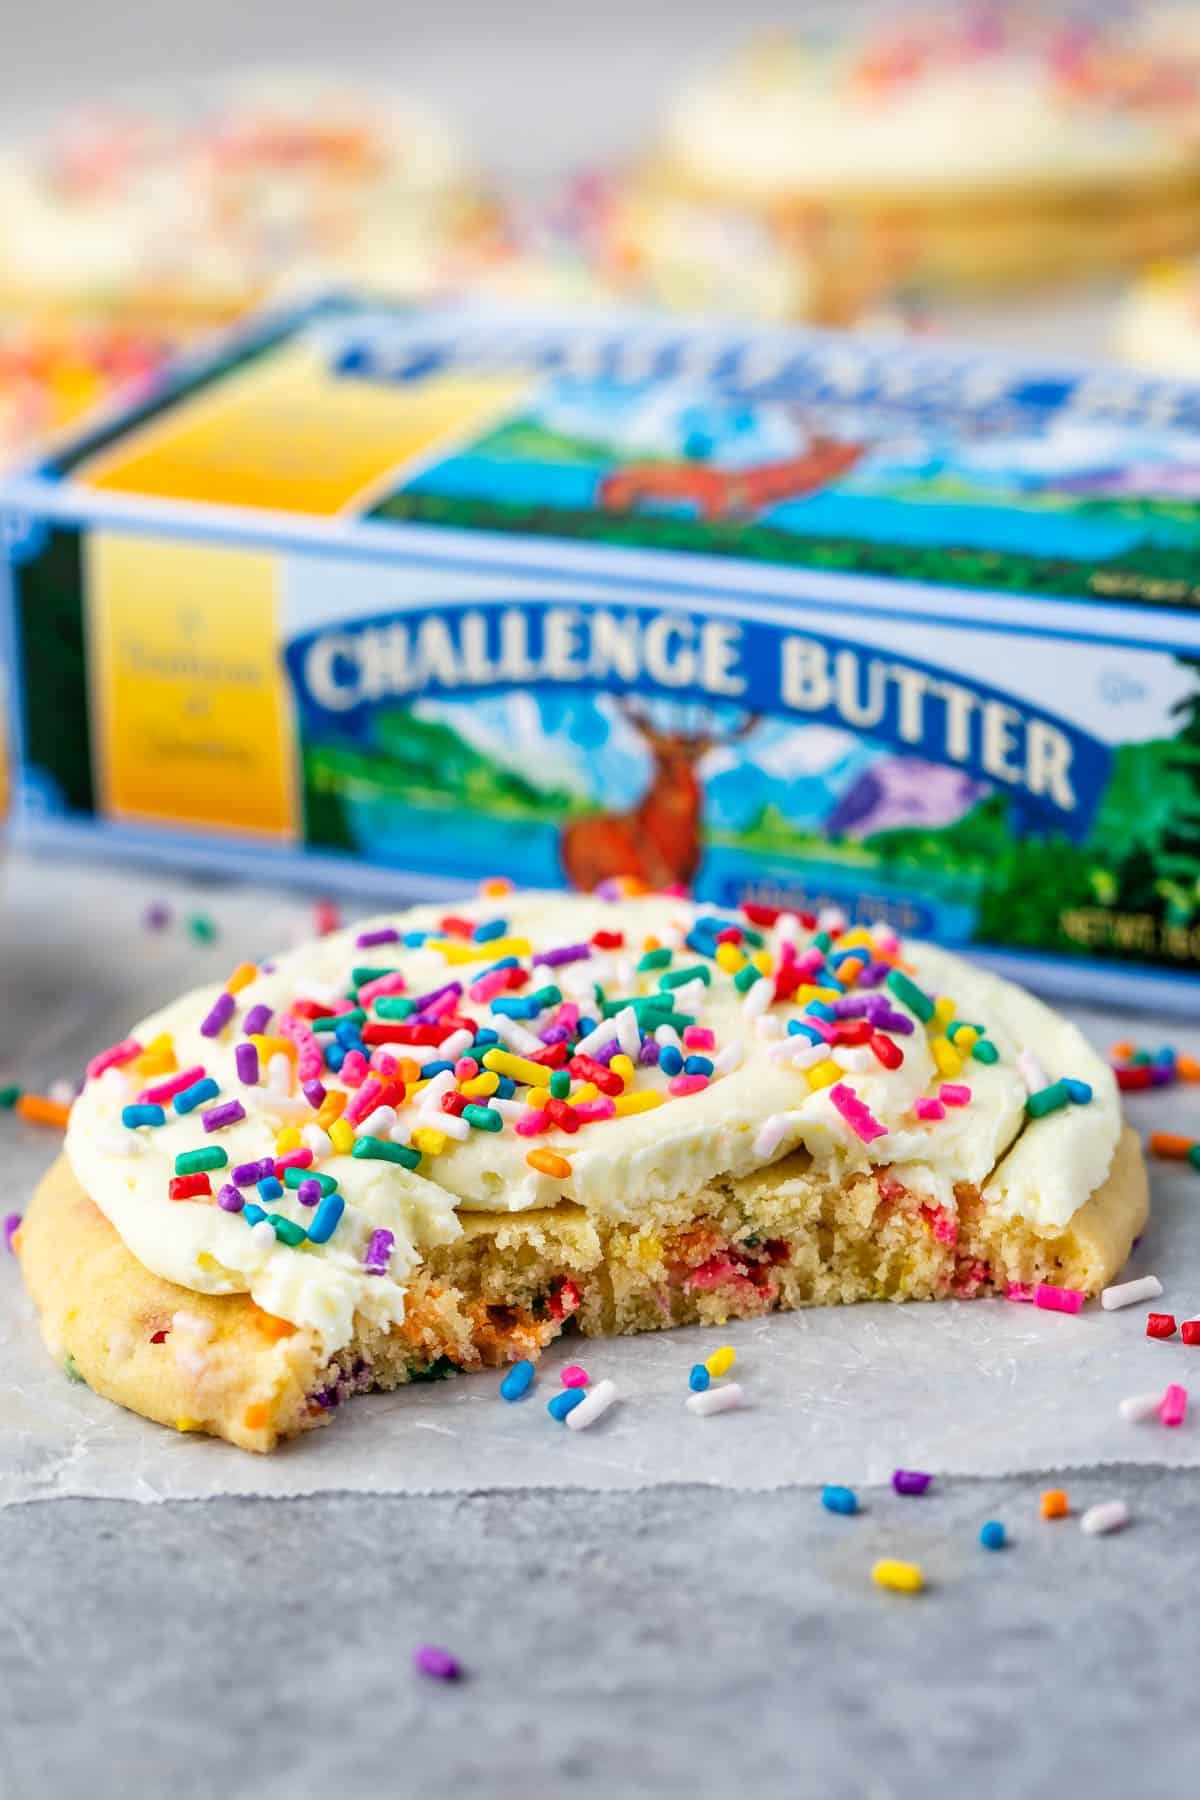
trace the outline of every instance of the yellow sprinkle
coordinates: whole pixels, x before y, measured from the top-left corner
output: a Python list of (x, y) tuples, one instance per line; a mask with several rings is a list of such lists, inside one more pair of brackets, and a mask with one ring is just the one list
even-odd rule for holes
[(719, 967), (729, 974), (735, 974), (741, 969), (745, 962), (745, 956), (737, 946), (731, 943), (721, 943), (716, 950), (715, 959)]
[(953, 1035), (953, 1042), (956, 1049), (964, 1056), (969, 1055), (979, 1037), (979, 1033), (974, 1026), (963, 1024), (956, 1029)]
[(750, 960), (759, 973), (764, 976), (770, 975), (773, 971), (773, 961), (769, 953), (765, 950), (759, 950), (753, 954)]
[(844, 933), (837, 939), (837, 949), (842, 950), (858, 947), (873, 949), (872, 941), (869, 933), (866, 928), (860, 926)]
[(180, 1416), (174, 1422), (177, 1431), (184, 1433), (200, 1429), (200, 1421), (188, 1416)]
[(656, 936), (650, 935), (643, 940), (642, 946), (643, 952), (649, 952), (658, 949), (662, 947), (661, 942)]
[(427, 941), (426, 950), (440, 950), (447, 964), (458, 965), (484, 961), (491, 961), (508, 956), (526, 957), (532, 954), (532, 947), (528, 939), (517, 937), (494, 939), (484, 943), (466, 942), (460, 939), (454, 940), (432, 939)]
[(583, 1082), (569, 1097), (570, 1105), (587, 1104), (593, 1102), (599, 1097), (599, 1091), (593, 1082)]
[(506, 1050), (493, 1048), (486, 1051), (482, 1059), (484, 1068), (527, 1085), (548, 1086), (551, 1072), (548, 1067)]
[(434, 1128), (421, 1126), (412, 1131), (410, 1140), (414, 1148), (429, 1156), (437, 1156), (445, 1150), (448, 1141), (445, 1133)]
[(651, 1110), (663, 1103), (665, 1096), (651, 1087), (639, 1090), (626, 1092), (614, 1097), (615, 1116), (626, 1116)]
[(872, 1570), (872, 1578), (876, 1585), (898, 1592), (917, 1593), (923, 1588), (923, 1574), (918, 1564), (893, 1559), (882, 1559), (876, 1562)]
[(805, 1005), (810, 1000), (815, 999), (830, 1002), (841, 997), (838, 990), (829, 989), (808, 984), (803, 984), (796, 990), (795, 1001), (796, 1005)]
[(152, 1075), (174, 1073), (178, 1066), (172, 1039), (169, 1034), (158, 1034), (145, 1048), (142, 1054), (132, 1064), (133, 1071), (140, 1075)]
[(293, 1126), (289, 1126), (280, 1130), (277, 1134), (275, 1141), (275, 1150), (277, 1156), (302, 1147), (302, 1140), (299, 1129)]
[(957, 1008), (955, 1002), (950, 998), (943, 996), (935, 998), (934, 1017), (932, 1021), (944, 1031), (946, 1025), (954, 1018)]
[(956, 1047), (943, 1035), (930, 1040), (930, 1050), (939, 1073), (943, 1078), (953, 1078), (960, 1074), (963, 1066), (962, 1057)]
[(485, 1070), (476, 1075), (460, 1083), (460, 1092), (469, 1099), (486, 1098), (495, 1093), (499, 1089), (500, 1077), (495, 1071)]
[(258, 975), (258, 969), (256, 965), (247, 961), (239, 964), (230, 977), (226, 985), (227, 992), (235, 995), (254, 982)]
[(845, 1071), (830, 1058), (815, 1065), (806, 1072), (810, 1090), (815, 1090), (828, 1087), (844, 1079)]
[(345, 1155), (351, 1152), (355, 1139), (354, 1128), (344, 1119), (338, 1118), (325, 1127), (327, 1131), (336, 1153)]
[(250, 1040), (258, 1050), (261, 1063), (265, 1066), (273, 1055), (282, 1052), (295, 1061), (297, 1057), (297, 1047), (291, 1039), (283, 1036), (252, 1036)]
[(636, 1071), (635, 1066), (631, 1058), (621, 1052), (611, 1058), (609, 1065), (610, 1070), (621, 1079), (626, 1088), (635, 1080)]
[(725, 1375), (733, 1366), (736, 1359), (736, 1352), (732, 1346), (727, 1345), (720, 1348), (705, 1359), (705, 1367), (711, 1377), (718, 1378)]

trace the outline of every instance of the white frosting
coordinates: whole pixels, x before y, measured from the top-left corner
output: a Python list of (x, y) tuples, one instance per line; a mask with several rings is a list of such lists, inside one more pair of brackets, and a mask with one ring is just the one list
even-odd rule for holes
[(1200, 262), (1168, 264), (1143, 276), (1130, 292), (1119, 313), (1114, 330), (1114, 346), (1120, 356), (1137, 365), (1185, 378), (1200, 375)]
[[(728, 66), (685, 87), (668, 113), (661, 146), (666, 159), (683, 178), (750, 198), (782, 195), (905, 194), (917, 190), (936, 195), (1079, 184), (1172, 173), (1199, 165), (1200, 98), (1173, 90), (1152, 103), (1128, 88), (1135, 55), (1140, 69), (1153, 57), (1176, 78), (1186, 67), (1200, 80), (1200, 40), (1194, 16), (1179, 8), (1159, 11), (1105, 44), (1098, 37), (1087, 53), (1098, 80), (1074, 80), (1061, 55), (1062, 26), (1013, 32), (973, 51), (955, 35), (953, 24), (915, 13), (907, 32), (904, 19), (876, 43), (867, 38), (833, 45), (780, 40), (758, 44)], [(890, 54), (895, 72), (889, 78), (878, 66)], [(908, 49), (914, 66), (901, 67)]]
[[(405, 1283), (427, 1249), (453, 1240), (461, 1229), (454, 1210), (517, 1211), (570, 1199), (611, 1220), (636, 1220), (657, 1200), (693, 1193), (716, 1176), (744, 1174), (803, 1145), (831, 1176), (885, 1164), (936, 1203), (953, 1206), (956, 1182), (982, 1186), (991, 1204), (1046, 1231), (1064, 1225), (1105, 1176), (1120, 1131), (1113, 1075), (1072, 1026), (1023, 991), (931, 946), (905, 945), (904, 960), (927, 993), (953, 998), (957, 1018), (983, 1024), (1000, 1057), (990, 1065), (968, 1057), (957, 1080), (970, 1085), (971, 1101), (928, 1123), (915, 1118), (912, 1102), (939, 1089), (927, 1028), (897, 1036), (904, 1062), (887, 1071), (869, 1050), (839, 1046), (847, 1084), (887, 1132), (867, 1145), (835, 1108), (829, 1087), (809, 1089), (806, 1067), (830, 1054), (783, 1035), (782, 1021), (801, 1015), (791, 1002), (762, 1011), (767, 988), (743, 996), (729, 973), (685, 947), (675, 949), (673, 971), (705, 962), (712, 983), (679, 990), (676, 1005), (715, 1033), (718, 1068), (708, 1087), (640, 1113), (588, 1123), (575, 1134), (517, 1135), (511, 1117), (524, 1115), (524, 1086), (501, 1108), (511, 1115), (500, 1133), (475, 1129), (412, 1172), (391, 1163), (320, 1153), (315, 1168), (335, 1178), (347, 1209), (330, 1243), (292, 1248), (208, 1200), (171, 1201), (167, 1190), (178, 1152), (217, 1144), (228, 1152), (229, 1167), (271, 1156), (280, 1126), (312, 1122), (312, 1110), (298, 1093), (282, 1100), (266, 1085), (242, 1086), (234, 1056), (248, 1008), (263, 1002), (278, 1015), (298, 1000), (328, 1005), (347, 990), (353, 966), (401, 969), (409, 996), (420, 996), (459, 978), (468, 986), (496, 959), (491, 944), (478, 944), (479, 961), (452, 967), (437, 947), (355, 946), (360, 932), (377, 928), (437, 931), (443, 908), (423, 908), (336, 934), (286, 954), (237, 995), (235, 1019), (213, 1040), (199, 1030), (221, 988), (193, 991), (135, 1029), (141, 1045), (168, 1033), (181, 1070), (201, 1063), (220, 1086), (220, 1100), (240, 1098), (248, 1116), (232, 1126), (206, 1135), (199, 1110), (180, 1117), (168, 1105), (165, 1125), (127, 1132), (120, 1114), (144, 1080), (113, 1068), (88, 1083), (72, 1111), (65, 1147), (82, 1184), (144, 1266), (183, 1286), (211, 1294), (247, 1291), (267, 1310), (317, 1330), (332, 1349), (349, 1339), (355, 1312), (382, 1323), (403, 1318)], [(594, 982), (611, 997), (656, 991), (661, 971), (634, 972), (647, 936), (676, 947), (706, 909), (666, 896), (620, 901), (524, 894), (477, 902), (455, 912), (478, 921), (504, 918), (510, 934), (539, 950), (588, 940), (595, 931), (624, 931), (626, 946), (557, 968), (535, 967), (527, 992), (549, 983), (594, 1011)], [(1018, 1054), (1031, 1047), (1050, 1078), (1075, 1077), (1092, 1085), (1094, 1101), (1027, 1122)], [(415, 1127), (440, 1121), (416, 1093), (371, 1131), (407, 1144)], [(388, 1274), (367, 1275), (362, 1261), (371, 1233), (382, 1226), (396, 1237)], [(535, 1147), (553, 1150), (571, 1161), (570, 1178), (542, 1175), (525, 1160)], [(269, 1209), (303, 1222), (313, 1217), (290, 1191)], [(639, 1066), (633, 1088), (668, 1089), (663, 1071)], [(497, 1024), (487, 1005), (465, 997), (456, 1004), (480, 1024)], [(515, 1036), (544, 1027), (548, 1016), (516, 1024)], [(629, 1021), (612, 1020), (600, 1038), (628, 1031)], [(778, 954), (779, 933), (771, 931), (767, 953)], [(210, 1175), (215, 1195), (229, 1169)]]

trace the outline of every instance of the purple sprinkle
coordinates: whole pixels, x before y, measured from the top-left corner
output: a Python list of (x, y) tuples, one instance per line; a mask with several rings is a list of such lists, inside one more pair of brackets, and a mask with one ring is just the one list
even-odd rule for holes
[(413, 997), (413, 1005), (418, 1015), (441, 999), (448, 995), (458, 998), (463, 992), (463, 984), (455, 980), (421, 996)]
[(399, 942), (401, 935), (396, 929), (388, 927), (361, 933), (356, 937), (356, 947), (363, 949), (374, 947), (380, 945)]
[(532, 960), (534, 965), (543, 965), (549, 967), (559, 967), (582, 960), (590, 959), (592, 952), (591, 947), (586, 941), (574, 944), (542, 951), (535, 954)]
[(885, 981), (890, 971), (890, 965), (881, 961), (875, 961), (868, 964), (859, 975), (856, 985), (858, 989), (879, 987)]
[(241, 1211), (244, 1205), (244, 1198), (233, 1184), (225, 1184), (219, 1191), (217, 1197), (217, 1204), (227, 1212), (235, 1213)]
[(620, 1049), (619, 1040), (613, 1038), (598, 1048), (592, 1050), (590, 1054), (593, 1060), (607, 1065)]
[(417, 1646), (413, 1654), (414, 1666), (419, 1673), (436, 1680), (451, 1681), (459, 1679), (462, 1673), (458, 1660), (447, 1650), (436, 1645), (426, 1644)]
[(235, 1166), (231, 1173), (231, 1180), (238, 1188), (256, 1185), (258, 1181), (274, 1174), (274, 1158), (265, 1158), (260, 1161), (250, 1162)]
[(239, 1099), (233, 1099), (205, 1111), (201, 1115), (202, 1123), (206, 1132), (214, 1132), (236, 1123), (246, 1117), (245, 1109)]
[(22, 1214), (14, 1212), (5, 1215), (3, 1229), (6, 1248), (11, 1252), (13, 1251), (13, 1239), (22, 1222)]
[(657, 1066), (660, 1055), (660, 1046), (655, 1038), (648, 1036), (643, 1038), (639, 1054), (638, 1061), (641, 1066)]
[(837, 998), (830, 1003), (836, 1016), (840, 1019), (848, 1019), (870, 1015), (870, 1000), (866, 997), (861, 997), (854, 995), (846, 995)]
[(382, 1275), (387, 1272), (395, 1235), (388, 1229), (377, 1229), (372, 1234), (364, 1259), (365, 1273)]
[(307, 1178), (301, 1181), (296, 1191), (298, 1200), (305, 1206), (314, 1206), (318, 1204), (323, 1196), (321, 1183), (316, 1178)]
[(218, 997), (200, 1027), (201, 1034), (209, 1038), (217, 1037), (233, 1016), (236, 1004), (234, 996), (227, 992), (222, 992)]
[(243, 1042), (238, 1045), (235, 1052), (235, 1062), (238, 1078), (245, 1085), (255, 1085), (259, 1082), (260, 1070), (259, 1059), (257, 1047), (253, 1043)]
[(901, 1495), (920, 1495), (925, 1493), (933, 1479), (931, 1474), (924, 1472), (896, 1469), (892, 1477), (894, 1490)]
[(304, 1083), (303, 1090), (304, 1096), (314, 1108), (319, 1108), (327, 1096), (327, 1090), (319, 1079), (315, 1078)]
[(1150, 1064), (1150, 1087), (1159, 1087), (1172, 1084), (1175, 1079), (1175, 1071), (1169, 1064)]
[(915, 1029), (914, 1021), (907, 1015), (889, 1007), (886, 1011), (881, 1010), (871, 1021), (878, 1029), (889, 1031), (901, 1035), (912, 1035)]
[(272, 1008), (262, 1003), (258, 1003), (247, 1013), (244, 1023), (244, 1030), (248, 1036), (264, 1035), (270, 1024), (272, 1017)]
[(162, 901), (151, 903), (146, 909), (143, 915), (143, 923), (146, 930), (157, 931), (164, 930), (171, 921), (171, 909)]
[(543, 1043), (549, 1045), (560, 1042), (568, 1042), (573, 1034), (569, 1027), (562, 1025), (552, 1025), (544, 1032), (539, 1034)]

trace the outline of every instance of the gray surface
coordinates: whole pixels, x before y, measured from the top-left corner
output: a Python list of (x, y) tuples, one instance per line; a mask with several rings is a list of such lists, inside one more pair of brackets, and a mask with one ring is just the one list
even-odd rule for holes
[[(65, 1501), (0, 1513), (0, 1559), (6, 1572), (0, 1663), (7, 1796), (91, 1800), (99, 1794), (304, 1800), (304, 1796), (473, 1795), (485, 1800), (654, 1795), (889, 1797), (975, 1792), (982, 1796), (1171, 1795), (1195, 1791), (1194, 1585), (1186, 1577), (1200, 1514), (1194, 1478), (1112, 1473), (1071, 1483), (1081, 1502), (1122, 1491), (1139, 1516), (1121, 1537), (1086, 1539), (1073, 1522), (1036, 1522), (1036, 1483), (959, 1483), (917, 1501), (877, 1495), (858, 1519), (831, 1517), (807, 1491), (745, 1498), (680, 1488), (627, 1497), (541, 1494), (449, 1500), (346, 1498), (145, 1507)], [(917, 1555), (932, 1585), (916, 1599), (877, 1591), (867, 1573), (879, 1553)], [(409, 1657), (419, 1641), (445, 1642), (464, 1659), (468, 1677), (454, 1689), (416, 1678)], [(977, 1547), (979, 1522), (1003, 1516), (1016, 1541), (1002, 1554)]]

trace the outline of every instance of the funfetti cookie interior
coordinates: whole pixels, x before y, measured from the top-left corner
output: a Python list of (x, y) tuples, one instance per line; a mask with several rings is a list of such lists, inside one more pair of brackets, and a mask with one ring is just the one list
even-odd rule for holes
[(261, 1448), (323, 1419), (351, 1392), (535, 1354), (570, 1322), (589, 1334), (623, 1333), (840, 1301), (1005, 1294), (1041, 1283), (1092, 1293), (1120, 1266), (1147, 1210), (1140, 1150), (1122, 1128), (1114, 1077), (1073, 1026), (1017, 988), (932, 947), (761, 907), (727, 915), (666, 895), (619, 900), (508, 893), (455, 909), (421, 908), (337, 933), (182, 998), (94, 1061), (67, 1130), (66, 1155), (36, 1196), (19, 1247), (49, 1344), (100, 1391), (152, 1417)]

